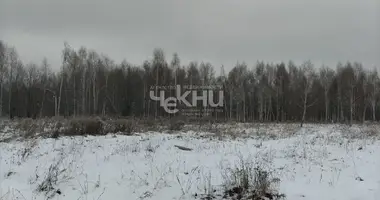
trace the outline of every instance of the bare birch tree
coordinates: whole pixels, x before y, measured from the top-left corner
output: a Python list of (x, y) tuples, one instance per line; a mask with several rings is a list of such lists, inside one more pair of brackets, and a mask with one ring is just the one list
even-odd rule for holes
[(302, 84), (303, 82), (302, 89), (303, 89), (302, 100), (303, 106), (302, 104), (303, 110), (302, 114), (301, 127), (302, 127), (305, 120), (307, 108), (311, 106), (315, 103), (315, 101), (310, 103), (309, 96), (312, 89), (313, 84), (315, 79), (316, 79), (316, 75), (314, 71), (314, 67), (312, 63), (309, 61), (307, 61), (302, 64), (300, 71), (302, 74), (301, 73)]
[(325, 121), (327, 122), (329, 119), (329, 106), (330, 102), (329, 95), (329, 91), (333, 81), (335, 74), (334, 76), (334, 71), (326, 66), (322, 66), (322, 67), (320, 70), (320, 81), (324, 91), (325, 115)]

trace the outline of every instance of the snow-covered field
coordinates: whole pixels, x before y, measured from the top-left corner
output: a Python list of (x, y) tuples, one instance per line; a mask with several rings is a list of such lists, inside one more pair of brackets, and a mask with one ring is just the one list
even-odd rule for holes
[[(178, 199), (199, 199), (205, 193), (220, 193), (225, 182), (225, 174), (228, 169), (244, 161), (251, 162), (272, 173), (278, 191), (286, 195), (286, 199), (293, 200), (303, 199), (312, 200), (380, 200), (380, 141), (374, 137), (360, 137), (360, 128), (344, 128), (338, 125), (317, 125), (307, 124), (304, 128), (295, 130), (293, 134), (283, 135), (278, 127), (277, 131), (262, 129), (259, 137), (248, 124), (237, 130), (242, 132), (238, 137), (209, 135), (204, 132), (188, 131), (168, 134), (155, 132), (140, 133), (132, 136), (115, 135), (78, 137), (67, 137), (13, 141), (0, 143), (0, 200), (27, 199), (82, 199), (86, 200), (151, 199), (163, 200)], [(191, 152), (179, 149), (175, 145), (191, 148)], [(43, 185), (48, 177), (53, 185)], [(265, 131), (272, 136), (267, 138)]]

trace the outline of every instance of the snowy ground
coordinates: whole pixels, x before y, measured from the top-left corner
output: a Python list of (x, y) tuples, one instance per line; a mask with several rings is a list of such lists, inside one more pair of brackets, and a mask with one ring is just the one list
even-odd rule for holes
[[(178, 199), (199, 199), (200, 194), (211, 191), (217, 193), (221, 188), (226, 169), (234, 166), (242, 160), (249, 161), (262, 166), (281, 181), (276, 183), (280, 193), (284, 193), (289, 200), (305, 199), (310, 200), (380, 200), (380, 141), (371, 137), (356, 138), (356, 134), (360, 134), (360, 130), (333, 125), (313, 125), (309, 124), (286, 137), (281, 137), (281, 128), (271, 132), (274, 137), (254, 136), (249, 126), (242, 126), (243, 135), (235, 138), (215, 136), (204, 136), (207, 134), (189, 131), (172, 134), (151, 132), (128, 136), (115, 135), (78, 137), (64, 137), (57, 139), (45, 139), (14, 141), (0, 143), (0, 200), (29, 199), (82, 199), (86, 200), (151, 199), (163, 200)], [(52, 173), (57, 173), (57, 180), (50, 192), (39, 192), (38, 188), (48, 175), (50, 167)], [(179, 145), (194, 149), (191, 151), (183, 151), (174, 146)], [(269, 132), (265, 129), (260, 132)]]

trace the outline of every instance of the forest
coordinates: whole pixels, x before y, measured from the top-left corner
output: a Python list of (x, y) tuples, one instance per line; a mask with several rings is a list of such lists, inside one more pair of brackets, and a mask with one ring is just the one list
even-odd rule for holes
[(23, 63), (18, 54), (16, 48), (0, 40), (0, 117), (40, 118), (55, 116), (73, 117), (78, 116), (99, 116), (168, 117), (175, 115), (166, 113), (157, 102), (149, 99), (149, 89), (153, 86), (196, 85), (221, 85), (224, 92), (223, 112), (211, 116), (217, 120), (248, 122), (285, 122), (289, 121), (304, 122), (351, 123), (370, 121), (377, 121), (380, 116), (380, 110), (378, 105), (380, 81), (377, 71), (371, 66), (363, 66), (360, 62), (350, 61), (337, 61), (336, 66), (315, 66), (310, 60), (306, 60), (298, 66), (292, 61), (276, 63), (261, 61), (252, 64), (248, 64), (243, 61), (239, 62), (234, 66), (227, 66), (230, 71), (226, 73), (223, 66), (213, 66), (212, 63), (197, 61), (191, 62), (187, 65), (181, 64), (180, 56), (176, 53), (166, 56), (164, 50), (159, 48), (153, 49), (152, 59), (145, 61), (139, 65), (134, 65), (127, 62), (116, 63), (106, 55), (84, 47), (73, 49), (66, 41), (63, 46), (61, 66), (50, 66), (48, 58), (44, 58), (38, 63)]

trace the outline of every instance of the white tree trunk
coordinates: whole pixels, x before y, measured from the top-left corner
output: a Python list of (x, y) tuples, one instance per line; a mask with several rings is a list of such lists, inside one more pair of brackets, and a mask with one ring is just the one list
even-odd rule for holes
[(85, 94), (86, 90), (86, 69), (84, 66), (82, 77), (82, 115), (85, 115), (86, 109), (86, 92)]
[(367, 104), (365, 103), (363, 111), (362, 120), (363, 124), (365, 121), (366, 112), (367, 108)]
[(306, 114), (307, 104), (308, 92), (305, 91), (304, 96), (303, 107), (303, 111), (301, 123), (301, 126), (302, 128), (305, 121)]
[(353, 117), (353, 102), (354, 104), (353, 100), (354, 96), (353, 98), (353, 89), (351, 89), (350, 96), (350, 123), (349, 121), (350, 127), (352, 125)]
[(245, 92), (243, 95), (243, 122), (246, 122), (246, 106), (245, 103), (246, 105), (245, 96)]
[(0, 85), (0, 117), (2, 117), (3, 113), (3, 84), (1, 80)]
[(371, 101), (372, 115), (372, 120), (375, 121), (376, 121), (376, 112), (375, 114), (376, 101), (374, 100)]
[(8, 99), (8, 103), (9, 115), (11, 119), (13, 116), (11, 105), (12, 97), (12, 83), (13, 79), (12, 81), (13, 71), (13, 67), (12, 65), (10, 70), (9, 85), (9, 90), (8, 94), (9, 94)]
[(61, 115), (60, 114), (60, 110), (61, 102), (62, 92), (63, 82), (64, 76), (63, 76), (64, 74), (62, 73), (61, 81), (60, 84), (59, 95), (57, 109), (57, 116)]
[(40, 119), (43, 115), (43, 111), (45, 99), (46, 94), (46, 90), (45, 83), (43, 89), (43, 94), (41, 106), (40, 111)]
[(229, 99), (229, 119), (232, 119), (232, 106), (233, 108), (232, 96), (233, 94), (231, 89)]
[(264, 93), (260, 92), (259, 103), (260, 104), (259, 107), (259, 119), (261, 123), (263, 120), (263, 94)]
[(96, 73), (94, 68), (94, 73), (92, 79), (92, 88), (93, 92), (92, 90), (93, 98), (93, 114), (97, 114), (97, 97), (96, 93), (97, 95), (96, 86)]
[(328, 93), (325, 89), (325, 94), (324, 92), (325, 96), (325, 120), (327, 123), (328, 120), (328, 116), (329, 112), (328, 108), (329, 110), (329, 104)]
[(75, 118), (77, 109), (76, 102), (77, 104), (76, 93), (76, 83), (75, 76), (75, 72), (73, 72), (73, 76), (74, 74), (73, 79), (74, 79), (73, 84), (73, 109), (74, 107), (73, 113), (73, 115)]

